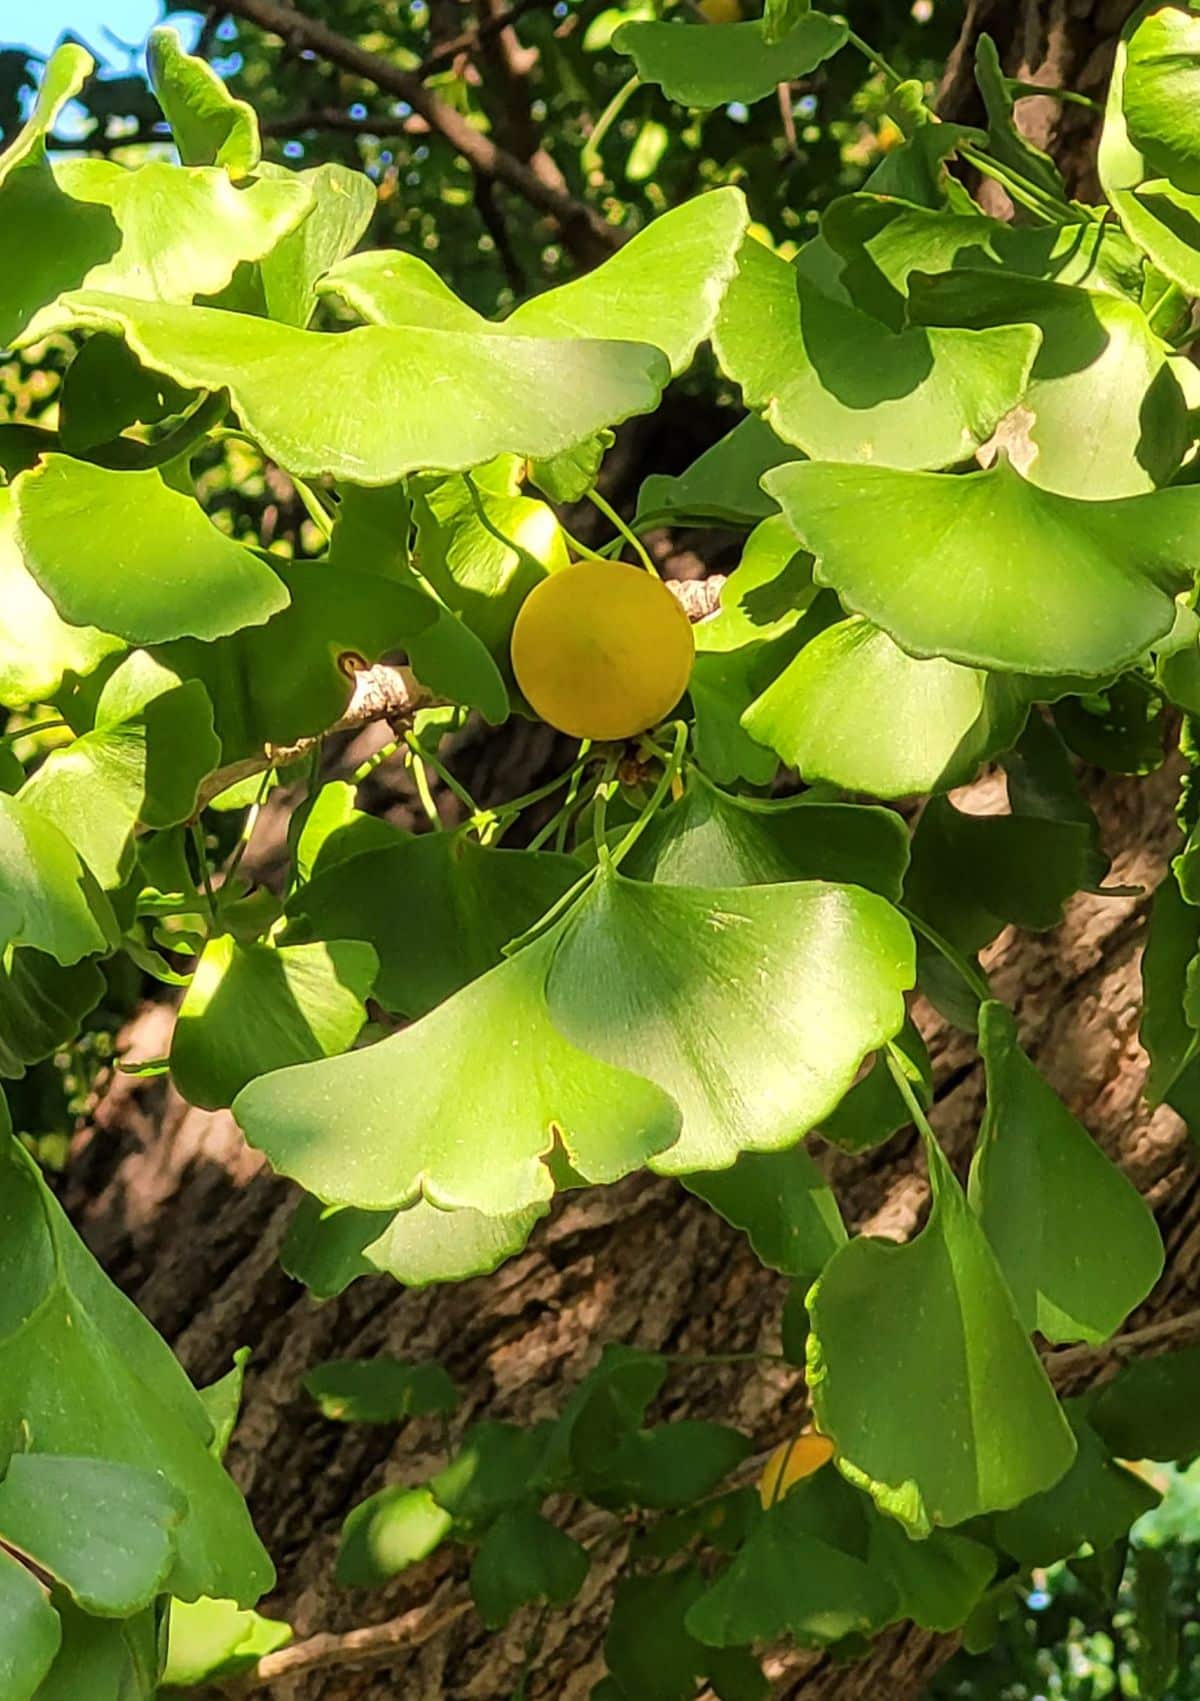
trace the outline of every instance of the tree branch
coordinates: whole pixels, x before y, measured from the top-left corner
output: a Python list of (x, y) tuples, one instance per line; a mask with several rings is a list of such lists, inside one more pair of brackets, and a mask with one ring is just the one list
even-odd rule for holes
[(538, 173), (474, 127), (466, 118), (424, 86), (418, 75), (403, 69), (280, 0), (226, 0), (225, 11), (276, 35), (289, 44), (310, 51), (407, 103), (414, 113), (478, 171), (504, 184), (557, 224), (565, 245), (583, 264), (594, 264), (621, 245), (622, 236), (594, 210), (544, 179)]

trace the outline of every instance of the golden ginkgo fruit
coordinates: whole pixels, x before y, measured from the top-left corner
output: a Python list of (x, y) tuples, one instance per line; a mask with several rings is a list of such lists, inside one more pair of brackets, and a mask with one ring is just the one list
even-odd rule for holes
[(810, 1430), (793, 1437), (779, 1446), (768, 1459), (759, 1481), (759, 1493), (763, 1507), (768, 1508), (783, 1498), (796, 1483), (812, 1475), (833, 1457), (834, 1445), (828, 1438)]
[(605, 741), (627, 739), (659, 722), (675, 706), (687, 685), (695, 653), (691, 625), (677, 600), (661, 581), (645, 570), (618, 562), (587, 560), (553, 573), (536, 587), (522, 605), (513, 629), (511, 653), (516, 682), (533, 709), (546, 723), (574, 737)]

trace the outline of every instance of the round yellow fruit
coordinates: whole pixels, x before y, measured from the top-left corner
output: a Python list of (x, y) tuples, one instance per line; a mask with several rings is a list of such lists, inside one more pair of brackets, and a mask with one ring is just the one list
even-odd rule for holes
[(627, 739), (663, 720), (687, 687), (694, 655), (692, 630), (686, 615), (668, 588), (648, 572), (621, 562), (586, 560), (551, 574), (532, 591), (521, 607), (512, 634), (511, 656), (517, 683), (533, 709), (545, 722), (574, 737), (605, 741)]
[(699, 10), (709, 22), (716, 24), (728, 24), (742, 21), (744, 14), (739, 0), (699, 0)]
[(798, 1435), (783, 1443), (768, 1459), (759, 1482), (759, 1495), (765, 1510), (783, 1498), (791, 1487), (823, 1467), (834, 1455), (834, 1447), (828, 1437), (810, 1431)]

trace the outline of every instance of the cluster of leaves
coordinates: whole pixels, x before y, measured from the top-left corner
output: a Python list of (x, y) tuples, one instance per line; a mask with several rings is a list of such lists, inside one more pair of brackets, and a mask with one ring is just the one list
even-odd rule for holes
[[(26, 262), (0, 276), (0, 341), (71, 340), (58, 420), (0, 426), (0, 704), (63, 722), (71, 736), (30, 771), (0, 742), (0, 1074), (13, 1079), (68, 1041), (104, 992), (102, 964), (119, 955), (183, 994), (169, 1057), (156, 1064), (195, 1105), (231, 1108), (248, 1139), (306, 1191), (283, 1261), (319, 1295), (381, 1270), (412, 1286), (484, 1273), (521, 1248), (556, 1193), (646, 1170), (680, 1178), (795, 1284), (786, 1331), (837, 1464), (757, 1511), (751, 1495), (709, 1502), (750, 1444), (717, 1425), (642, 1426), (666, 1368), (655, 1356), (614, 1350), (545, 1432), (480, 1425), (436, 1478), (358, 1509), (342, 1557), (348, 1581), (398, 1568), (452, 1532), (473, 1544), (472, 1587), (488, 1621), (580, 1588), (587, 1555), (543, 1511), (554, 1495), (678, 1516), (617, 1599), (603, 1697), (761, 1692), (749, 1647), (782, 1634), (847, 1648), (897, 1618), (986, 1634), (992, 1598), (1031, 1565), (1118, 1542), (1147, 1499), (1119, 1457), (1164, 1456), (1114, 1393), (1061, 1405), (1033, 1342), (1105, 1342), (1157, 1281), (1163, 1250), (1147, 1207), (1030, 1063), (977, 958), (1006, 925), (1047, 930), (1108, 868), (1069, 756), (1139, 773), (1161, 760), (1164, 703), (1199, 713), (1194, 570), (1200, 531), (1190, 373), (1193, 187), (1200, 22), (1184, 8), (1149, 6), (1129, 24), (1106, 122), (1103, 176), (1113, 211), (1080, 206), (1018, 133), (989, 42), (978, 63), (989, 131), (935, 123), (912, 83), (890, 90), (904, 140), (791, 261), (750, 231), (745, 196), (725, 185), (664, 214), (597, 270), (489, 320), (412, 253), (355, 249), (373, 210), (368, 180), (335, 165), (292, 174), (263, 162), (254, 114), (166, 32), (151, 42), (152, 79), (183, 163), (50, 159), (45, 137), (90, 68), (71, 46), (51, 61), (28, 123), (0, 160), (0, 218)], [(270, 1570), (218, 1461), (228, 1389), (215, 1418), (73, 1240), (21, 1146), (7, 1145), (6, 1473), (0, 1481), (0, 1667), (11, 1701), (67, 1693), (82, 1659), (98, 1699), (151, 1693), (167, 1596), (227, 1617), (236, 1661), (276, 1633), (242, 1619)], [(527, 594), (569, 559), (554, 507), (592, 493), (616, 424), (652, 409), (706, 340), (750, 412), (683, 478), (646, 481), (633, 529), (700, 518), (738, 534), (744, 553), (706, 623), (679, 716), (624, 747), (588, 746), (552, 786), (467, 816), (461, 829), (410, 837), (359, 813), (351, 784), (319, 781), (319, 740), (346, 716), (352, 685), (403, 687), (413, 768), (447, 775), (440, 744), (468, 716), (530, 715), (509, 668), (510, 631)], [(624, 22), (612, 39), (644, 81), (691, 105), (753, 100), (854, 43), (843, 22), (793, 3), (741, 24)], [(835, 1196), (800, 1143), (810, 1131), (861, 1152), (916, 1124), (929, 1166), (933, 1208), (910, 1245), (847, 1236)], [(305, 562), (228, 537), (198, 503), (191, 465), (206, 443), (243, 436), (296, 483), (326, 550)], [(1157, 903), (1145, 1026), (1159, 1093), (1188, 1112), (1197, 1048), (1194, 843)], [(906, 999), (916, 986), (978, 1042), (989, 1098), (965, 1192), (925, 1118), (933, 1087)], [(308, 778), (290, 829), (285, 891), (253, 890), (238, 870), (257, 807), (285, 771)], [(54, 1465), (99, 1483), (71, 1496), (71, 1541), (46, 1509), (22, 1522), (22, 1480)], [(1010, 225), (981, 214), (947, 168), (955, 154), (1004, 181), (1022, 214)], [(944, 795), (1002, 758), (1009, 810), (976, 818)], [(1162, 1361), (1147, 1423), (1189, 1396), (1190, 1360)], [(548, 792), (562, 805), (528, 850), (502, 844), (514, 820)], [(206, 808), (248, 811), (237, 847), (213, 867)], [(77, 1549), (128, 1529), (93, 1575), (77, 1574)], [(363, 321), (351, 331), (309, 329), (323, 298)], [(801, 796), (770, 797), (781, 761), (799, 772)], [(926, 793), (915, 829), (888, 802)], [(445, 1398), (408, 1378), (404, 1400)]]

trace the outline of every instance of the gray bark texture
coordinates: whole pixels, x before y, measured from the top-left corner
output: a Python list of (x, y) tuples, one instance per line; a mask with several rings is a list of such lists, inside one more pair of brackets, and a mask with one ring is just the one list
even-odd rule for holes
[[(189, 1109), (163, 1083), (113, 1077), (76, 1142), (63, 1198), (100, 1261), (168, 1339), (198, 1383), (221, 1376), (237, 1346), (252, 1347), (244, 1411), (228, 1457), (279, 1570), (279, 1588), (265, 1608), (291, 1620), (301, 1638), (399, 1620), (395, 1647), (381, 1658), (342, 1646), (269, 1687), (281, 1701), (506, 1701), (518, 1681), (532, 1619), (520, 1614), (508, 1631), (490, 1637), (467, 1609), (462, 1552), (438, 1553), (382, 1590), (360, 1595), (336, 1588), (331, 1572), (341, 1522), (351, 1505), (388, 1482), (418, 1481), (440, 1464), (442, 1436), (428, 1419), (395, 1431), (327, 1423), (300, 1391), (303, 1373), (322, 1359), (380, 1354), (441, 1359), (465, 1393), (454, 1433), (483, 1416), (525, 1421), (552, 1415), (609, 1340), (696, 1354), (776, 1348), (784, 1282), (759, 1266), (741, 1237), (674, 1183), (645, 1176), (564, 1198), (523, 1253), (491, 1278), (411, 1294), (381, 1278), (360, 1281), (338, 1300), (319, 1306), (281, 1272), (276, 1255), (294, 1196), (243, 1144), (229, 1117)], [(1145, 899), (1079, 895), (1060, 929), (1040, 937), (1003, 935), (986, 959), (998, 994), (1015, 1007), (1026, 1046), (1059, 1093), (1152, 1202), (1167, 1242), (1167, 1272), (1133, 1326), (1179, 1317), (1200, 1305), (1200, 1188), (1186, 1133), (1171, 1111), (1147, 1112), (1139, 1096), (1146, 1064), (1137, 1041)], [(975, 118), (970, 65), (978, 32), (993, 33), (1011, 74), (1100, 95), (1129, 0), (971, 0), (962, 42), (943, 83), (942, 111)], [(856, 1665), (781, 1649), (766, 1660), (776, 1695), (814, 1701), (916, 1701), (955, 1640), (903, 1628), (888, 1634)], [(798, 1427), (806, 1403), (801, 1375), (782, 1367), (734, 1365), (677, 1371), (656, 1416), (717, 1418), (743, 1427), (764, 1450)], [(1154, 887), (1174, 846), (1176, 773), (1169, 768), (1146, 781), (1093, 776), (1088, 785), (1114, 862), (1113, 883)], [(856, 1160), (815, 1145), (854, 1227), (905, 1239), (922, 1221), (928, 1188), (913, 1140), (902, 1138)], [(601, 1646), (620, 1549), (604, 1548), (573, 1611), (551, 1614), (528, 1696), (582, 1701), (603, 1670)], [(936, 1065), (938, 1130), (962, 1170), (983, 1106), (983, 1078), (969, 1043), (926, 1007), (917, 1010)], [(472, 753), (478, 796), (514, 794), (536, 773), (556, 771), (550, 739), (529, 729)], [(1092, 192), (1093, 119), (1042, 99), (1018, 109), (1033, 138), (1065, 160), (1079, 193)], [(152, 1004), (138, 1014), (124, 1037), (131, 1058), (161, 1056), (169, 1041), (171, 1008)], [(985, 777), (965, 800), (978, 813), (1001, 807), (1000, 783)], [(1069, 1388), (1105, 1375), (1105, 1360), (1073, 1357)], [(479, 1162), (487, 1163), (488, 1129), (479, 1129)]]

